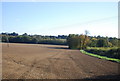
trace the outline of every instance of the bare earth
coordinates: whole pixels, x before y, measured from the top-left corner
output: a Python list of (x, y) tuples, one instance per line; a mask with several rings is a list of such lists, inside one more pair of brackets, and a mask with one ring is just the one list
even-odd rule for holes
[(7, 48), (7, 44), (3, 43), (2, 46), (2, 78), (5, 79), (89, 79), (96, 78), (100, 79), (105, 78), (110, 78), (114, 79), (116, 78), (120, 78), (118, 74), (118, 65), (120, 65), (119, 63), (117, 63), (100, 59), (83, 54), (78, 50), (73, 50), (67, 49), (67, 46), (53, 45), (34, 44), (17, 44), (13, 43), (8, 47)]

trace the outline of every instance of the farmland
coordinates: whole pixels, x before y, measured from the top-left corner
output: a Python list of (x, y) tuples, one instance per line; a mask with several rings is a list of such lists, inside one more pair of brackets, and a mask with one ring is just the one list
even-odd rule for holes
[(103, 59), (100, 59), (83, 54), (78, 50), (74, 50), (68, 49), (68, 46), (57, 45), (53, 45), (35, 44), (24, 44), (14, 43), (10, 43), (8, 48), (7, 43), (2, 43), (2, 78), (5, 79), (98, 79), (109, 78), (116, 79), (114, 78), (120, 78), (120, 77), (118, 77), (118, 67), (120, 64), (115, 62), (108, 61)]

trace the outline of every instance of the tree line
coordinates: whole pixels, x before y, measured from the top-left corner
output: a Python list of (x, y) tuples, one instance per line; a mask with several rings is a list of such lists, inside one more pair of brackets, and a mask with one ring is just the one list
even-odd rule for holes
[(26, 33), (25, 33), (21, 35), (17, 34), (19, 33), (12, 32), (14, 33), (1, 33), (0, 36), (2, 37), (1, 41), (3, 42), (18, 43), (25, 43), (40, 44), (50, 44), (63, 45), (67, 45), (70, 47), (68, 48), (75, 49), (85, 49), (87, 47), (113, 47), (118, 46), (118, 42), (120, 40), (114, 37), (110, 37), (94, 36), (88, 36), (87, 33), (87, 31), (85, 35), (83, 34), (69, 34), (68, 36), (66, 35), (51, 36), (35, 35), (29, 35)]
[(62, 45), (66, 45), (67, 44), (66, 41), (67, 36), (65, 35), (52, 36), (48, 36), (36, 35), (29, 35), (26, 33), (25, 33), (21, 35), (18, 34), (18, 33), (12, 32), (14, 33), (2, 33), (0, 34), (2, 38), (1, 42), (2, 40), (2, 42), (17, 43), (23, 43), (38, 44), (51, 44)]
[(69, 48), (74, 49), (86, 49), (86, 47), (118, 47), (118, 42), (120, 40), (114, 37), (109, 37), (95, 36), (89, 36), (81, 34), (80, 35), (76, 34), (69, 34), (68, 39), (67, 37), (67, 42), (69, 46)]

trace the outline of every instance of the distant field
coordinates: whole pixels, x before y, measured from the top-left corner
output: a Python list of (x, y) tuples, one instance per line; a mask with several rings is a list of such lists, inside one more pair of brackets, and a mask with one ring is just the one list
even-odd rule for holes
[(67, 46), (55, 45), (34, 44), (26, 44), (10, 43), (8, 48), (7, 43), (3, 43), (2, 46), (2, 68), (2, 78), (5, 79), (98, 79), (111, 78), (113, 79), (120, 78), (118, 74), (118, 65), (120, 65), (119, 63), (117, 63), (96, 58), (83, 54), (78, 50), (69, 50)]

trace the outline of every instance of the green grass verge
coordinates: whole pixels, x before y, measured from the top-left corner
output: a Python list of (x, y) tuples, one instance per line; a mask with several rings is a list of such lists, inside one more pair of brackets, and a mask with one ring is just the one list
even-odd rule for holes
[(98, 55), (91, 53), (89, 53), (83, 50), (80, 50), (82, 53), (92, 56), (103, 59), (113, 61), (120, 63), (120, 59), (110, 58), (103, 56)]
[(118, 47), (87, 47), (87, 49), (91, 49), (102, 50), (109, 50), (114, 49), (118, 49)]

